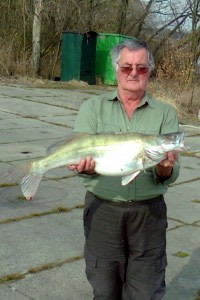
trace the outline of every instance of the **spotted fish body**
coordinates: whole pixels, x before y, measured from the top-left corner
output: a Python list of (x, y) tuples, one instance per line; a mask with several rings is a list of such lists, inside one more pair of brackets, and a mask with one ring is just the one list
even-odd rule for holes
[(131, 181), (142, 171), (157, 164), (164, 159), (168, 151), (182, 151), (184, 148), (184, 133), (176, 133), (161, 135), (147, 135), (136, 133), (111, 133), (107, 134), (97, 134), (93, 135), (85, 134), (79, 134), (73, 137), (71, 137), (58, 146), (54, 146), (49, 154), (45, 157), (38, 160), (34, 161), (26, 167), (26, 172), (23, 174), (21, 184), (22, 191), (27, 200), (32, 199), (36, 192), (43, 175), (48, 171), (55, 168), (63, 166), (76, 165), (83, 159), (89, 156), (93, 158), (95, 162), (95, 171), (99, 174), (109, 176), (122, 176), (122, 185), (126, 185)]

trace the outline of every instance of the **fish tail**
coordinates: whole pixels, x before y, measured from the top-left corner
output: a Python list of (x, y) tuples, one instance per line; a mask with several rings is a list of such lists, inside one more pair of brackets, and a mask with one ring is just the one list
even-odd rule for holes
[(39, 185), (42, 179), (42, 174), (35, 173), (33, 172), (28, 172), (23, 178), (21, 182), (21, 189), (24, 195), (27, 200), (32, 200), (32, 199), (36, 193)]
[(43, 174), (37, 172), (36, 168), (33, 168), (33, 163), (29, 163), (22, 166), (13, 167), (15, 166), (10, 167), (6, 173), (4, 175), (6, 179), (10, 181), (14, 181), (16, 183), (20, 183), (22, 192), (24, 196), (27, 200), (31, 200), (34, 196), (36, 193), (41, 180), (42, 180), (42, 176)]

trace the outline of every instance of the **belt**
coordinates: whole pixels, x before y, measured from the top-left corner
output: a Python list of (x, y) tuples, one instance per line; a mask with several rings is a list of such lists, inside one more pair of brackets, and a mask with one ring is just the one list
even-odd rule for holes
[(110, 205), (121, 206), (127, 206), (131, 205), (132, 206), (136, 205), (136, 206), (140, 205), (144, 205), (153, 204), (153, 203), (162, 201), (164, 199), (163, 196), (164, 195), (160, 195), (156, 197), (148, 199), (137, 201), (134, 200), (120, 201), (107, 200), (100, 198), (99, 197), (95, 195), (95, 198), (101, 201)]

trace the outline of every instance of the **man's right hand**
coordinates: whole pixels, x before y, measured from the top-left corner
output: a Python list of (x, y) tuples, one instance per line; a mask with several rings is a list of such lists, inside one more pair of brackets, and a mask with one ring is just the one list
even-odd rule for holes
[(86, 159), (80, 159), (82, 160), (78, 163), (80, 164), (75, 165), (71, 165), (68, 167), (70, 171), (77, 171), (79, 173), (84, 173), (90, 175), (95, 174), (95, 162), (92, 158), (88, 156)]

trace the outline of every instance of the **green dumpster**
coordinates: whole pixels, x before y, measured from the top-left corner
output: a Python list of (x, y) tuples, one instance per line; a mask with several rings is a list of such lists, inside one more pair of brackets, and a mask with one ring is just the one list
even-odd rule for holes
[(61, 81), (67, 81), (75, 79), (76, 80), (80, 80), (88, 82), (88, 84), (95, 84), (95, 67), (96, 45), (96, 41), (97, 33), (91, 31), (83, 34), (76, 32), (62, 32), (61, 59)]
[(101, 81), (101, 83), (107, 84), (110, 85), (114, 85), (116, 84), (115, 71), (112, 66), (110, 55), (110, 51), (114, 46), (115, 45), (127, 39), (134, 39), (134, 37), (117, 34), (102, 33), (98, 33), (97, 39), (96, 52), (96, 78)]

